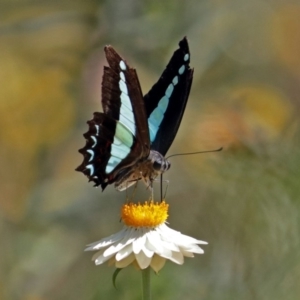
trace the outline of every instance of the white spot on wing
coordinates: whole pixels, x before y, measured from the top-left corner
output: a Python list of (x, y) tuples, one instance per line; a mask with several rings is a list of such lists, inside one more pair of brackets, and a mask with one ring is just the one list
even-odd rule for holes
[(130, 130), (131, 133), (135, 135), (136, 132), (134, 115), (132, 109), (132, 105), (130, 99), (128, 95), (128, 91), (125, 79), (125, 76), (123, 72), (120, 72), (120, 76), (121, 80), (119, 82), (119, 87), (121, 91), (120, 99), (121, 101), (120, 112), (119, 121)]
[(119, 65), (121, 69), (121, 70), (125, 71), (126, 69), (126, 65), (124, 61), (122, 59), (119, 64)]
[(96, 131), (96, 136), (100, 135), (99, 134), (99, 125), (95, 125)]
[(121, 97), (121, 103), (122, 107), (123, 105), (127, 107), (128, 109), (132, 111), (132, 106), (128, 95), (124, 93), (122, 93), (120, 97)]
[(87, 150), (87, 151), (90, 155), (90, 157), (89, 162), (93, 160), (94, 158), (94, 151), (90, 149)]
[(125, 76), (123, 72), (121, 70), (120, 75), (120, 79), (124, 82), (126, 82)]
[(130, 107), (127, 106), (129, 105), (123, 105), (122, 100), (121, 98), (121, 109), (120, 114), (123, 115), (132, 121), (134, 120), (133, 117), (133, 113), (130, 102), (129, 103), (127, 102), (125, 103), (129, 104)]
[(179, 68), (178, 72), (181, 76), (184, 72), (185, 70), (185, 65), (183, 65)]
[(97, 140), (95, 136), (91, 136), (91, 139), (94, 141), (94, 145), (93, 143), (92, 148), (94, 148), (96, 146), (97, 142)]
[(122, 92), (128, 95), (128, 90), (125, 82), (121, 80), (119, 82), (119, 87), (121, 91)]
[(172, 82), (174, 86), (178, 84), (178, 76), (175, 76), (172, 81)]
[(186, 55), (185, 53), (184, 60), (184, 61), (188, 61), (189, 57), (189, 56), (188, 52)]
[(174, 89), (174, 87), (172, 83), (170, 84), (169, 85), (166, 91), (165, 95), (169, 98), (170, 98)]
[(90, 175), (91, 177), (94, 173), (94, 166), (91, 164), (90, 164), (86, 166), (87, 167), (85, 168), (90, 170)]

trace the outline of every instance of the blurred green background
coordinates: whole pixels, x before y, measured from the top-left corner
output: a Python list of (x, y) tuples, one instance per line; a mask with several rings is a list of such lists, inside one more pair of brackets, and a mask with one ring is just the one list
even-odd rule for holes
[[(92, 253), (83, 252), (85, 245), (120, 230), (119, 210), (126, 197), (109, 186), (104, 193), (92, 186), (82, 174), (73, 170), (83, 161), (78, 151), (85, 143), (82, 135), (87, 129), (86, 121), (92, 118), (92, 113), (100, 110), (102, 68), (106, 63), (103, 50), (104, 44), (111, 44), (138, 72), (144, 94), (157, 80), (181, 38), (186, 35), (190, 41), (191, 64), (195, 69), (192, 91), (180, 129), (169, 153), (188, 152), (224, 147), (223, 152), (172, 158), (172, 167), (164, 178), (170, 180), (167, 196), (170, 206), (170, 227), (208, 242), (204, 255), (189, 259), (181, 267), (168, 262), (158, 276), (152, 276), (153, 299), (300, 299), (300, 126), (299, 122), (300, 90), (300, 2), (292, 0), (228, 0), (154, 1), (30, 0), (1, 0), (0, 5), (0, 222), (1, 245), (0, 250), (0, 299), (8, 300), (105, 299), (140, 299), (140, 274), (133, 268), (124, 269), (117, 278), (118, 291), (114, 289), (112, 283), (113, 268), (104, 265), (96, 267), (91, 260)], [(147, 198), (148, 194), (144, 189), (139, 199)]]

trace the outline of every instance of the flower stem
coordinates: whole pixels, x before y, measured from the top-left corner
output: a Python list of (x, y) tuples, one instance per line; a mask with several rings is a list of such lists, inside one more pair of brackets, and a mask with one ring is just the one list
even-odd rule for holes
[(146, 268), (147, 269), (142, 270), (142, 284), (143, 296), (143, 300), (151, 300), (151, 296), (150, 281), (151, 283), (150, 277), (151, 273), (150, 272), (150, 267)]

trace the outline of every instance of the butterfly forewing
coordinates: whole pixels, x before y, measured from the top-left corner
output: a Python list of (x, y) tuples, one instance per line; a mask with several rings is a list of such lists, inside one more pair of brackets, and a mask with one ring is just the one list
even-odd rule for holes
[(187, 39), (183, 38), (179, 43), (179, 48), (174, 53), (164, 72), (156, 83), (144, 97), (145, 104), (148, 121), (149, 130), (151, 145), (151, 149), (158, 151), (163, 155), (165, 155), (172, 143), (178, 130), (185, 108), (188, 98), (192, 82), (193, 72), (189, 65), (190, 61), (190, 54)]
[(145, 153), (149, 154), (150, 144), (148, 126), (144, 103), (143, 97), (139, 81), (135, 69), (129, 67), (125, 61), (117, 53), (110, 45), (105, 48), (106, 57), (109, 64), (110, 68), (105, 68), (105, 71), (102, 86), (102, 98), (103, 112), (118, 120), (130, 129), (130, 130), (136, 137), (139, 143), (138, 146), (142, 147), (141, 152), (143, 157)]
[(150, 144), (147, 120), (141, 89), (135, 70), (129, 67), (126, 63), (115, 51), (111, 46), (106, 46), (105, 51), (109, 67), (104, 67), (104, 71), (102, 85), (102, 104), (104, 113), (94, 113), (94, 118), (88, 122), (89, 126), (89, 131), (84, 135), (86, 139), (86, 146), (78, 151), (84, 155), (84, 162), (76, 169), (82, 172), (97, 185), (101, 185), (103, 189), (110, 183), (113, 183), (121, 170), (135, 164), (138, 161), (149, 156), (150, 148)]

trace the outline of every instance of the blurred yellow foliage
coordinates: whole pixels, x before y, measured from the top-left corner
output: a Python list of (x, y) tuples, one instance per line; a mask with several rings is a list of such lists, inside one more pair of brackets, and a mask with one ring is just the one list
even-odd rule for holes
[(45, 146), (49, 146), (65, 135), (74, 120), (74, 103), (67, 91), (67, 86), (69, 82), (69, 78), (64, 71), (58, 68), (39, 69), (34, 65), (9, 51), (4, 51), (0, 47), (0, 55), (2, 59), (0, 74), (0, 79), (3, 84), (1, 91), (0, 112), (0, 134), (6, 146), (18, 149), (22, 152), (35, 152), (41, 145)]
[(281, 7), (275, 11), (271, 22), (272, 30), (273, 43), (279, 60), (290, 70), (294, 72), (299, 75), (300, 73), (300, 12), (300, 8), (299, 3), (294, 5), (291, 4)]
[[(0, 199), (0, 207), (7, 218), (17, 220), (25, 213), (27, 193), (39, 174), (37, 173), (40, 168), (38, 158), (40, 154), (59, 144), (73, 126), (75, 118), (75, 102), (70, 92), (73, 74), (69, 71), (78, 66), (78, 58), (73, 55), (66, 56), (63, 49), (73, 43), (79, 44), (82, 31), (77, 30), (77, 37), (74, 33), (75, 27), (70, 24), (64, 27), (66, 31), (58, 30), (55, 26), (48, 29), (46, 35), (44, 30), (21, 36), (16, 39), (9, 36), (2, 36), (0, 43), (0, 79), (1, 83), (0, 98), (0, 110), (1, 168), (0, 174), (2, 179), (0, 185), (2, 192)], [(45, 36), (51, 36), (51, 29), (55, 39), (49, 46), (43, 42)], [(16, 42), (23, 38), (23, 42), (19, 46)], [(34, 43), (38, 39), (42, 43)]]
[[(205, 108), (201, 117), (194, 128), (193, 134), (196, 138), (192, 140), (199, 145), (190, 147), (192, 149), (201, 147), (205, 149), (216, 148), (222, 146), (226, 148), (237, 148), (246, 146), (254, 149), (261, 143), (269, 143), (274, 139), (282, 135), (292, 116), (292, 108), (287, 97), (274, 87), (263, 85), (239, 85), (231, 88), (224, 97), (223, 105), (217, 105), (208, 104)], [(206, 100), (206, 103), (215, 102)]]
[(235, 101), (235, 106), (242, 115), (244, 121), (254, 134), (258, 137), (260, 135), (268, 140), (278, 137), (284, 132), (288, 123), (291, 119), (292, 113), (292, 107), (287, 97), (279, 90), (272, 86), (267, 86), (258, 85), (254, 86), (238, 86), (233, 92), (233, 97)]
[(1, 84), (0, 97), (0, 138), (1, 142), (0, 157), (1, 168), (0, 173), (1, 178), (0, 185), (1, 192), (0, 203), (0, 209), (8, 219), (18, 221), (26, 212), (28, 198), (31, 189), (43, 170), (43, 163), (40, 159), (43, 154), (48, 153), (63, 141), (73, 128), (76, 115), (76, 104), (72, 92), (76, 87), (74, 81), (82, 62), (80, 57), (88, 47), (87, 38), (91, 27), (83, 16), (87, 16), (94, 9), (90, 2), (73, 1), (70, 8), (70, 3), (62, 2), (58, 5), (51, 3), (41, 3), (33, 5), (24, 5), (23, 9), (15, 9), (4, 15), (1, 21), (6, 34), (0, 35), (0, 80)]
[(0, 93), (0, 134), (2, 146), (1, 152), (7, 157), (1, 159), (2, 173), (0, 185), (3, 192), (0, 202), (1, 207), (10, 215), (16, 217), (21, 215), (25, 206), (24, 200), (27, 188), (37, 175), (37, 156), (41, 150), (56, 144), (65, 136), (74, 122), (75, 112), (75, 104), (67, 90), (70, 78), (62, 68), (38, 68), (34, 63), (19, 55), (16, 49), (10, 49), (1, 45), (0, 52), (1, 61), (0, 78), (2, 85)]

